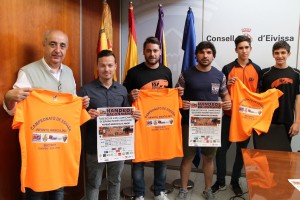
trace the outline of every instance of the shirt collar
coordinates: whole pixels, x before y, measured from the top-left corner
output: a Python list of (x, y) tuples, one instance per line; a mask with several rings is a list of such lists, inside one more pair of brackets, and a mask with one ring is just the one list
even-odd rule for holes
[[(242, 66), (238, 63), (238, 59), (235, 59), (236, 66)], [(246, 65), (246, 66), (252, 63), (252, 60), (250, 58), (248, 62)]]
[[(42, 61), (44, 65), (45, 65), (47, 70), (52, 73), (55, 73), (49, 65), (47, 64), (43, 56)], [(62, 63), (60, 67), (60, 68), (56, 73), (58, 73), (62, 71), (63, 67)]]
[[(100, 80), (98, 78), (94, 80), (96, 81), (96, 83), (100, 85), (102, 87), (107, 88), (105, 87), (104, 87)], [(109, 87), (112, 88), (112, 87), (115, 88), (118, 86), (116, 84), (117, 82), (113, 80), (112, 85)]]

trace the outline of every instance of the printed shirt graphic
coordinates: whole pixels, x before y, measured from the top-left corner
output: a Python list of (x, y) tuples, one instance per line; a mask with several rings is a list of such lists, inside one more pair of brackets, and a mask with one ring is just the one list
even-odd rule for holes
[(284, 94), (280, 90), (274, 89), (270, 89), (265, 92), (260, 94), (252, 92), (238, 79), (235, 83), (231, 88), (232, 111), (232, 115), (230, 128), (229, 141), (234, 142), (244, 141), (250, 137), (253, 129), (260, 135), (262, 133), (267, 133), (270, 126), (274, 110), (279, 106), (278, 98)]
[(33, 90), (27, 98), (17, 104), (16, 111), (12, 126), (13, 129), (20, 129), (19, 134), (19, 139), (21, 150), (22, 165), (21, 168), (21, 191), (25, 193), (25, 187), (30, 188), (37, 192), (50, 191), (66, 186), (73, 186), (77, 185), (78, 179), (81, 145), (80, 125), (90, 119), (90, 117), (86, 110), (82, 106), (82, 102), (81, 98), (70, 94), (60, 93), (44, 90)]
[(168, 82), (167, 80), (157, 79), (159, 80), (155, 80), (148, 83), (141, 87), (141, 89), (146, 89), (150, 88), (155, 89), (167, 88), (168, 86)]
[(171, 159), (175, 157), (183, 157), (182, 145), (181, 116), (179, 110), (182, 106), (182, 101), (177, 89), (166, 89), (154, 89), (140, 90), (138, 99), (134, 101), (133, 105), (142, 112), (142, 116), (136, 123), (135, 148), (135, 160), (132, 162), (144, 162)]
[(276, 88), (280, 86), (280, 85), (287, 84), (292, 84), (294, 83), (293, 79), (289, 78), (278, 78), (280, 79), (276, 79), (271, 85), (272, 88)]

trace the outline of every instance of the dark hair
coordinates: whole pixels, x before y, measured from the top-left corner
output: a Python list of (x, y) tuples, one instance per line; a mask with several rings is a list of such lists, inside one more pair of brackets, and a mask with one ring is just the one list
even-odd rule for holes
[(251, 48), (251, 38), (247, 37), (249, 36), (244, 35), (240, 35), (236, 37), (235, 42), (235, 46), (237, 49), (238, 44), (245, 41), (249, 43), (249, 44)]
[(160, 48), (160, 44), (161, 45), (159, 40), (155, 37), (152, 36), (147, 38), (146, 39), (143, 45), (143, 49), (145, 49), (146, 45), (150, 43), (155, 44), (157, 44)]
[(110, 50), (104, 50), (100, 51), (97, 55), (97, 61), (98, 63), (98, 59), (104, 57), (113, 56), (116, 64), (116, 59), (114, 53)]
[(199, 52), (203, 50), (204, 49), (211, 49), (213, 53), (214, 59), (216, 56), (216, 50), (214, 44), (208, 41), (204, 41), (200, 42), (197, 46), (195, 51), (195, 55)]
[(279, 49), (282, 48), (286, 50), (287, 50), (288, 53), (290, 53), (290, 49), (291, 49), (290, 45), (285, 41), (280, 41), (276, 42), (273, 46), (272, 51), (273, 54), (274, 52), (274, 51)]

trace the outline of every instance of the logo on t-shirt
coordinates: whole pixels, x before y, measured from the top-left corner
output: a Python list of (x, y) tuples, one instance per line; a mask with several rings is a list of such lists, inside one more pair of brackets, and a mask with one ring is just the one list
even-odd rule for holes
[(293, 79), (287, 78), (281, 78), (277, 79), (273, 82), (272, 82), (271, 86), (272, 88), (276, 88), (281, 85), (286, 84), (293, 84)]
[(212, 86), (212, 94), (218, 94), (219, 92), (220, 84), (218, 83), (213, 83), (211, 84)]
[(141, 87), (141, 89), (154, 89), (167, 88), (168, 86), (168, 81), (166, 80), (158, 79), (160, 80), (155, 80), (148, 83)]
[(64, 134), (48, 133), (33, 133), (32, 138), (32, 142), (35, 143), (67, 143), (68, 138), (68, 134)]

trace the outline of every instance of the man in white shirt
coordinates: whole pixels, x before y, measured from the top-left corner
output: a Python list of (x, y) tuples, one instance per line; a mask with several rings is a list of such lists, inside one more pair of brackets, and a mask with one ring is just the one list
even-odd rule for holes
[[(5, 94), (3, 106), (9, 115), (14, 115), (16, 104), (29, 96), (33, 88), (45, 89), (48, 90), (67, 93), (76, 94), (76, 86), (72, 70), (67, 66), (62, 64), (68, 48), (68, 36), (63, 32), (59, 30), (50, 30), (45, 33), (43, 42), (44, 54), (43, 58), (35, 62), (29, 64), (21, 68), (19, 71), (17, 80), (13, 86), (13, 89), (10, 90)], [(52, 191), (36, 192), (29, 188), (26, 188), (26, 199), (35, 200), (42, 200), (46, 198), (46, 193), (49, 193), (49, 200), (64, 200), (64, 188), (58, 188)], [(86, 95), (83, 99), (83, 106), (88, 107), (89, 103), (89, 99)]]

